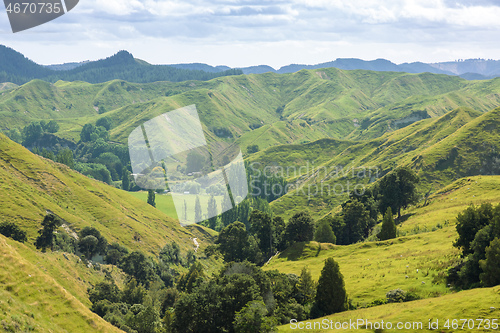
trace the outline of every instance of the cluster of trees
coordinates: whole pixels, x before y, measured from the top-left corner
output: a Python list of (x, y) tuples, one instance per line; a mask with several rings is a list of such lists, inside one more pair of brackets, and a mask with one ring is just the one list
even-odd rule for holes
[(21, 143), (25, 146), (32, 146), (36, 143), (40, 141), (46, 133), (53, 134), (59, 131), (59, 126), (57, 122), (53, 120), (47, 122), (43, 120), (41, 121), (36, 121), (32, 122), (24, 127), (21, 131), (16, 128), (11, 129), (6, 133), (9, 138), (17, 143)]
[[(383, 240), (395, 238), (397, 234), (395, 222), (393, 218), (393, 212), (397, 212), (399, 218), (402, 215), (400, 210), (418, 202), (418, 196), (416, 185), (419, 180), (415, 172), (406, 167), (400, 167), (389, 173), (382, 178), (379, 183), (366, 190), (361, 194), (351, 193), (349, 199), (342, 204), (342, 210), (336, 215), (330, 215), (318, 222), (318, 228), (321, 228), (322, 232), (318, 232), (317, 241), (323, 240), (320, 235), (330, 235), (330, 227), (333, 232), (336, 244), (346, 245), (355, 243), (363, 240), (370, 236), (370, 234), (377, 222), (379, 214), (383, 216), (381, 231), (377, 235), (378, 239)], [(332, 242), (332, 236), (325, 237)]]
[(92, 303), (92, 310), (114, 325), (127, 332), (147, 333), (152, 332), (209, 332), (272, 332), (277, 324), (289, 323), (291, 319), (303, 320), (347, 310), (349, 305), (342, 274), (337, 263), (331, 258), (327, 258), (318, 283), (313, 281), (310, 271), (304, 267), (300, 275), (279, 273), (275, 270), (266, 272), (248, 261), (227, 263), (219, 272), (208, 278), (203, 267), (199, 262), (194, 263), (186, 274), (179, 277), (173, 286), (167, 286), (159, 281), (152, 282), (147, 286), (132, 278), (121, 291), (110, 277), (89, 290), (89, 297)]
[(314, 221), (307, 212), (300, 212), (291, 217), (286, 225), (283, 219), (279, 216), (273, 217), (268, 213), (253, 209), (250, 215), (248, 225), (238, 221), (229, 224), (221, 230), (215, 245), (209, 246), (206, 250), (206, 254), (210, 256), (217, 252), (219, 252), (227, 262), (237, 262), (248, 261), (260, 265), (264, 263), (278, 251), (281, 251), (297, 242), (304, 242), (313, 240), (314, 230), (315, 226)]
[[(149, 333), (153, 332), (270, 332), (278, 324), (284, 324), (293, 319), (304, 320), (347, 310), (349, 305), (342, 275), (336, 262), (331, 258), (327, 259), (318, 282), (314, 282), (310, 273), (305, 267), (299, 276), (275, 271), (265, 272), (253, 263), (248, 262), (241, 254), (252, 248), (257, 252), (268, 255), (279, 248), (296, 242), (309, 240), (313, 237), (314, 221), (305, 213), (299, 213), (293, 216), (286, 227), (281, 217), (272, 218), (266, 213), (254, 210), (249, 219), (251, 234), (247, 233), (245, 223), (234, 222), (222, 230), (217, 245), (212, 251), (221, 251), (227, 263), (220, 272), (210, 277), (206, 274), (203, 266), (191, 249), (184, 256), (176, 242), (166, 243), (156, 258), (150, 257), (139, 251), (131, 251), (116, 243), (110, 244), (94, 227), (85, 227), (79, 232), (78, 239), (68, 236), (63, 232), (55, 233), (63, 221), (54, 214), (46, 214), (36, 244), (42, 251), (60, 249), (65, 251), (83, 254), (90, 261), (96, 254), (100, 254), (104, 262), (118, 267), (129, 276), (128, 281), (123, 289), (118, 288), (107, 270), (106, 279), (88, 290), (93, 311), (114, 325), (127, 332)], [(180, 267), (189, 268), (185, 274), (179, 274)]]
[(448, 275), (447, 282), (457, 287), (463, 289), (473, 288), (481, 286), (494, 286), (500, 284), (500, 203), (495, 208), (489, 203), (484, 203), (480, 206), (471, 205), (457, 216), (457, 222), (456, 229), (459, 236), (453, 245), (462, 251), (462, 259), (460, 263), (450, 269)]
[(25, 231), (23, 230), (17, 225), (11, 222), (3, 222), (1, 223), (0, 224), (0, 234), (13, 239), (16, 241), (21, 242), (23, 243), (27, 241), (27, 235)]
[[(121, 181), (121, 185), (123, 189), (128, 190), (136, 186), (130, 178), (130, 168), (129, 153), (127, 147), (123, 145), (109, 142), (109, 136), (108, 132), (113, 126), (111, 119), (108, 117), (102, 117), (94, 124), (88, 123), (83, 126), (80, 135), (80, 141), (73, 149), (54, 146), (49, 149), (43, 148), (44, 149), (33, 148), (33, 152), (47, 158), (66, 165), (87, 176), (104, 182), (110, 184)], [(39, 133), (41, 128), (55, 129), (56, 122), (52, 121), (43, 126), (43, 122), (30, 124), (23, 130), (24, 136), (23, 144), (28, 146), (41, 139)]]
[(121, 187), (126, 190), (135, 190), (139, 189), (130, 177), (131, 169), (128, 149), (125, 145), (109, 142), (109, 131), (113, 126), (112, 120), (105, 116), (98, 119), (95, 124), (89, 123), (84, 125), (80, 133), (80, 140), (77, 145), (68, 141), (47, 134), (55, 133), (60, 129), (56, 121), (52, 120), (48, 122), (43, 121), (30, 123), (20, 131), (14, 128), (5, 133), (14, 141), (20, 143), (31, 149), (33, 153), (63, 164), (87, 176), (104, 182), (111, 185), (115, 183), (117, 187), (121, 183)]

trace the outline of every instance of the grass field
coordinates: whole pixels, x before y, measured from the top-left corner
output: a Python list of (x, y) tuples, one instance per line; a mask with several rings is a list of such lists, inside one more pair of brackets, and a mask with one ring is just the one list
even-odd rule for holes
[[(325, 333), (340, 332), (440, 332), (444, 333), (455, 332), (495, 332), (499, 330), (491, 329), (492, 319), (498, 319), (500, 315), (500, 286), (491, 288), (476, 289), (454, 293), (440, 297), (403, 303), (394, 303), (363, 309), (348, 311), (302, 323), (304, 328), (308, 322), (313, 329), (293, 329), (291, 325), (284, 325), (279, 327), (278, 332), (320, 332)], [(361, 320), (359, 329), (351, 329), (346, 325), (347, 329), (335, 329), (335, 322), (350, 322)], [(394, 329), (382, 329), (376, 330), (377, 326), (365, 328), (367, 322), (380, 325), (382, 321), (392, 324)], [(483, 321), (482, 327), (477, 329), (481, 319), (490, 319), (490, 329), (486, 329)], [(438, 322), (438, 329), (429, 329), (429, 319), (433, 323)], [(397, 323), (407, 324), (407, 328), (397, 330)], [(453, 319), (457, 319), (458, 328), (453, 329)], [(325, 320), (329, 323), (323, 328), (319, 325)], [(461, 319), (474, 320), (474, 324), (459, 320)], [(333, 329), (330, 329), (330, 321), (333, 321)], [(316, 322), (316, 330), (312, 325)], [(447, 319), (450, 326), (446, 327)]]
[[(156, 208), (164, 213), (173, 219), (179, 220), (178, 213), (175, 206), (173, 198), (170, 194), (156, 194), (155, 196)], [(186, 201), (187, 207), (194, 207), (197, 195), (191, 194), (183, 194), (180, 198)], [(206, 215), (208, 203), (210, 197), (206, 195), (199, 195), (200, 203), (202, 209), (202, 213)], [(130, 192), (133, 196), (147, 202), (148, 192), (144, 191), (137, 192)], [(217, 203), (218, 212), (222, 212), (222, 204), (223, 196), (214, 196)], [(187, 215), (187, 220), (190, 221), (194, 220), (195, 214), (194, 210), (188, 210), (186, 211)], [(186, 220), (184, 216), (185, 215), (181, 215), (183, 221)], [(181, 210), (180, 214), (184, 214), (185, 212)]]
[(445, 271), (454, 263), (458, 256), (458, 251), (451, 246), (455, 236), (455, 231), (450, 227), (436, 232), (403, 237), (383, 242), (370, 242), (344, 246), (321, 244), (315, 242), (298, 244), (287, 250), (265, 267), (265, 271), (275, 269), (285, 273), (293, 273), (299, 275), (303, 267), (308, 267), (311, 271), (314, 280), (318, 279), (326, 258), (332, 257), (339, 263), (340, 269), (345, 279), (347, 292), (354, 303), (364, 307), (377, 299), (384, 299), (387, 292), (394, 289), (400, 288), (406, 291), (411, 291), (423, 298), (440, 296), (450, 292), (443, 280)]

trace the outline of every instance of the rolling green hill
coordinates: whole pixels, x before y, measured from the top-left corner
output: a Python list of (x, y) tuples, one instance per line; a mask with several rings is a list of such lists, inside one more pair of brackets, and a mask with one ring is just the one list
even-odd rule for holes
[(291, 183), (297, 184), (288, 194), (273, 202), (272, 207), (276, 213), (289, 217), (295, 212), (306, 207), (316, 216), (321, 216), (346, 199), (349, 183), (351, 192), (358, 183), (359, 191), (397, 166), (406, 165), (417, 171), (421, 179), (419, 186), (421, 192), (435, 191), (459, 178), (467, 176), (499, 174), (498, 152), (500, 145), (499, 123), (500, 107), (484, 114), (465, 108), (459, 108), (440, 117), (421, 121), (373, 140), (365, 141), (342, 141), (327, 139), (304, 145), (288, 145), (273, 147), (250, 157), (249, 161), (263, 166), (275, 164), (286, 170), (297, 170), (296, 173), (285, 174)]
[(258, 144), (261, 149), (280, 144), (298, 144), (324, 138), (358, 140), (376, 138), (422, 119), (440, 116), (459, 107), (468, 107), (480, 112), (486, 112), (500, 105), (500, 79), (484, 81), (469, 81), (456, 77), (432, 74), (411, 74), (390, 72), (350, 71), (328, 68), (281, 75), (272, 73), (221, 77), (209, 81), (163, 82), (136, 84), (117, 80), (99, 84), (91, 84), (80, 82), (58, 82), (52, 85), (41, 81), (33, 81), (0, 95), (0, 118), (3, 130), (23, 127), (32, 120), (57, 119), (61, 124), (61, 134), (64, 138), (76, 140), (83, 124), (96, 120), (104, 113), (113, 119), (118, 126), (112, 131), (112, 140), (125, 142), (128, 135), (138, 123), (179, 107), (193, 104), (197, 106), (209, 140), (216, 140), (215, 131), (221, 128), (227, 129), (243, 148), (252, 144)]
[[(364, 324), (360, 322), (359, 328), (351, 328), (347, 325), (343, 332), (358, 332), (362, 330), (377, 332), (375, 329), (366, 330), (366, 321), (380, 325), (383, 320), (386, 328), (389, 321), (392, 325), (393, 329), (378, 330), (378, 332), (454, 332), (460, 331), (467, 332), (493, 332), (492, 325), (492, 319), (498, 319), (500, 287), (468, 290), (432, 299), (419, 300), (405, 303), (393, 303), (375, 307), (344, 312), (310, 321), (304, 322), (302, 326), (307, 328), (306, 324), (313, 325), (316, 321), (316, 329), (304, 329), (299, 331), (312, 333), (317, 332), (328, 333), (340, 331), (334, 325), (338, 322), (342, 323), (351, 321), (364, 320)], [(278, 332), (296, 332), (297, 328), (293, 329), (289, 324), (278, 327)], [(439, 330), (429, 328), (429, 319), (434, 323), (438, 320)], [(485, 329), (484, 321), (480, 319), (489, 319), (489, 329)], [(328, 322), (323, 330), (320, 325), (324, 320)], [(397, 330), (397, 323), (402, 323), (401, 329)], [(333, 326), (330, 330), (330, 321), (333, 321)], [(453, 328), (455, 318), (457, 327)], [(481, 323), (481, 328), (477, 326)], [(474, 322), (469, 321), (471, 318)], [(459, 319), (467, 319), (465, 321)]]

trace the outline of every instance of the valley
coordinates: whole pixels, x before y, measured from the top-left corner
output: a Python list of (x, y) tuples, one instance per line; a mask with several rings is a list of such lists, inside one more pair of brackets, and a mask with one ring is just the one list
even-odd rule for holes
[[(0, 83), (0, 181), (0, 222), (12, 223), (27, 234), (24, 243), (0, 234), (0, 332), (199, 332), (201, 326), (210, 331), (244, 332), (244, 313), (257, 313), (263, 331), (293, 331), (287, 323), (293, 318), (305, 321), (364, 319), (392, 321), (422, 321), (462, 317), (498, 318), (498, 286), (490, 286), (482, 274), (488, 253), (495, 251), (494, 240), (483, 238), (487, 230), (496, 235), (500, 198), (500, 78), (476, 81), (440, 74), (316, 68), (285, 74), (272, 73), (222, 76), (209, 79), (134, 83), (116, 79), (101, 83), (37, 79), (18, 84)], [(237, 208), (195, 225), (181, 227), (171, 196), (164, 191), (142, 190), (134, 182), (126, 143), (131, 132), (143, 123), (166, 112), (195, 104), (205, 136), (211, 147), (242, 147), (250, 189), (280, 188), (279, 193), (249, 195)], [(342, 275), (348, 300), (345, 310), (334, 314), (318, 312), (316, 299), (304, 296), (308, 290), (314, 294), (328, 258), (334, 258)], [(398, 178), (397, 183), (411, 187), (411, 200), (386, 211), (383, 184), (402, 169), (416, 178), (414, 182)], [(463, 223), (461, 216), (488, 216), (472, 228), (469, 243), (456, 246)], [(367, 224), (358, 240), (348, 218), (349, 207), (362, 207)], [(34, 245), (44, 234), (42, 222), (49, 217), (60, 220), (46, 249), (41, 250)], [(216, 212), (223, 211), (222, 196), (204, 193), (200, 202), (204, 208), (214, 198)], [(387, 216), (394, 219), (395, 236), (381, 241), (381, 232)], [(478, 271), (459, 273), (473, 280), (456, 278), (452, 273), (474, 259)], [(320, 242), (315, 232), (327, 223), (334, 241)], [(399, 303), (389, 303), (387, 293), (401, 288), (407, 297)], [(199, 193), (186, 193), (186, 200), (194, 205)], [(106, 240), (104, 249), (96, 250), (101, 237)], [(52, 131), (50, 121), (58, 125)]]

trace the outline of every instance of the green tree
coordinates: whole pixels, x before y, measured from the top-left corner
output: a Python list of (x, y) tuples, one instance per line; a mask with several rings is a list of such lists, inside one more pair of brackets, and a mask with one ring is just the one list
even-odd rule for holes
[(465, 210), (458, 214), (456, 228), (458, 234), (458, 238), (454, 243), (455, 247), (462, 249), (463, 257), (473, 252), (470, 246), (471, 243), (474, 239), (478, 231), (490, 223), (494, 213), (492, 205), (489, 203), (484, 203), (479, 207), (471, 205)]
[(39, 122), (31, 122), (31, 123), (23, 128), (23, 135), (24, 139), (23, 144), (24, 146), (28, 146), (32, 145), (41, 137), (43, 133), (43, 129)]
[(152, 206), (155, 207), (156, 207), (155, 198), (155, 194), (154, 190), (150, 190), (152, 189), (148, 190), (148, 194), (147, 203)]
[(250, 224), (250, 231), (256, 238), (260, 250), (268, 259), (272, 256), (275, 250), (276, 241), (275, 237), (273, 221), (270, 215), (267, 214), (255, 209), (251, 212), (249, 220)]
[(202, 215), (201, 205), (199, 196), (196, 196), (195, 203), (195, 221), (198, 222), (202, 221), (203, 220)]
[(252, 241), (254, 237), (250, 238), (243, 223), (236, 221), (223, 228), (219, 234), (216, 244), (218, 244), (220, 253), (223, 255), (225, 261), (229, 262), (233, 261), (238, 262), (244, 261), (246, 259), (255, 263), (257, 253)]
[(23, 243), (27, 241), (27, 235), (25, 231), (15, 224), (11, 222), (4, 222), (0, 223), (0, 234), (13, 239), (16, 241), (21, 242)]
[(500, 284), (500, 238), (496, 237), (485, 250), (486, 259), (478, 261), (483, 272), (480, 275), (480, 279), (483, 285), (490, 287), (495, 286)]
[(324, 316), (343, 311), (348, 310), (348, 299), (343, 276), (340, 271), (338, 263), (331, 257), (325, 260), (325, 264), (322, 270), (318, 283), (315, 301), (315, 306), (320, 316)]
[(315, 231), (314, 236), (314, 240), (321, 243), (330, 243), (335, 244), (336, 242), (336, 237), (328, 220), (327, 219), (323, 219), (323, 220), (318, 221), (316, 230)]
[(9, 138), (13, 141), (20, 144), (21, 142), (22, 144), (22, 135), (19, 129), (15, 128), (13, 129), (11, 129), (6, 133)]
[(91, 260), (93, 256), (97, 253), (98, 245), (98, 240), (95, 236), (91, 235), (87, 235), (79, 240), (78, 245), (80, 251), (84, 254), (87, 259)]
[[(83, 240), (86, 236), (92, 236), (96, 238), (97, 240), (97, 244), (92, 252), (92, 256), (98, 253), (102, 255), (105, 255), (108, 247), (108, 243), (105, 237), (101, 235), (101, 234), (96, 228), (88, 226), (85, 226), (79, 233), (79, 242)], [(85, 246), (83, 246), (83, 249), (85, 249)], [(85, 252), (81, 250), (83, 254)]]
[(127, 191), (130, 189), (130, 185), (129, 172), (127, 168), (125, 167), (123, 167), (122, 170), (122, 189), (126, 191)]
[(104, 259), (106, 263), (114, 265), (118, 265), (121, 259), (129, 253), (128, 249), (121, 245), (115, 242), (115, 243), (108, 245), (105, 258)]
[(161, 326), (161, 319), (159, 311), (159, 307), (154, 304), (151, 297), (147, 296), (144, 305), (140, 304), (136, 304), (132, 306), (129, 312), (126, 317), (126, 321), (127, 325), (138, 332), (145, 333), (155, 333), (160, 332)]
[(173, 264), (180, 264), (182, 261), (179, 245), (174, 241), (173, 240), (170, 244), (168, 243), (163, 247), (159, 254), (159, 259), (164, 263), (168, 265)]
[(286, 226), (285, 234), (285, 238), (288, 245), (289, 246), (296, 242), (305, 242), (313, 240), (314, 230), (314, 221), (307, 212), (299, 212), (292, 216)]
[(98, 158), (94, 161), (96, 162), (105, 165), (106, 167), (110, 172), (112, 179), (116, 181), (120, 179), (121, 171), (122, 173), (123, 166), (120, 159), (113, 153), (111, 152), (105, 152), (100, 154)]
[(188, 267), (189, 267), (196, 262), (196, 256), (195, 252), (191, 249), (189, 249), (186, 255), (186, 263)]
[(276, 324), (276, 320), (271, 317), (267, 317), (268, 311), (264, 302), (262, 301), (249, 301), (240, 311), (236, 312), (234, 321), (233, 325), (236, 332), (241, 333), (265, 333), (274, 331)]
[(95, 126), (91, 124), (85, 124), (82, 129), (80, 133), (80, 140), (83, 142), (87, 142), (91, 141), (91, 136), (96, 130)]
[(46, 125), (46, 126), (45, 130), (49, 133), (55, 133), (59, 131), (59, 126), (56, 121), (52, 120)]
[(205, 275), (202, 264), (196, 261), (190, 268), (188, 274), (182, 275), (177, 284), (177, 288), (181, 291), (185, 291), (191, 293), (196, 284), (205, 279)]
[(304, 305), (314, 300), (316, 292), (316, 285), (312, 278), (311, 272), (306, 268), (308, 267), (303, 267), (297, 286), (297, 300), (300, 304)]
[(393, 219), (393, 216), (391, 207), (388, 207), (383, 219), (380, 233), (378, 234), (378, 238), (381, 240), (386, 240), (396, 238), (397, 231), (395, 223)]
[(90, 289), (88, 293), (89, 295), (89, 300), (94, 304), (100, 301), (105, 300), (110, 301), (108, 302), (114, 303), (119, 302), (122, 297), (122, 293), (118, 287), (113, 280), (106, 280), (96, 284), (94, 288)]
[(259, 150), (259, 146), (257, 145), (249, 145), (247, 148), (247, 153), (250, 154), (257, 153)]
[(209, 220), (209, 227), (214, 230), (215, 230), (218, 212), (217, 209), (217, 203), (214, 196), (212, 195), (211, 195), (208, 201), (207, 213), (209, 217), (208, 222)]
[(153, 267), (153, 263), (151, 259), (146, 257), (142, 252), (138, 251), (134, 251), (127, 255), (122, 258), (118, 266), (126, 273), (134, 277), (138, 282), (144, 284), (142, 285), (148, 286), (151, 281), (153, 281), (156, 275)]
[(45, 252), (47, 248), (53, 249), (54, 233), (58, 227), (62, 225), (62, 220), (54, 214), (48, 213), (44, 218), (42, 222), (42, 229), (38, 230), (39, 236), (36, 238), (35, 245), (37, 249), (42, 249), (42, 252)]
[(383, 177), (380, 181), (378, 188), (379, 196), (380, 200), (379, 207), (381, 213), (384, 214), (389, 206), (395, 212), (397, 212), (399, 219), (401, 216), (401, 208), (407, 208), (409, 205), (414, 204), (418, 201), (418, 195), (416, 185), (420, 180), (414, 171), (407, 167), (398, 167), (397, 169)]
[(369, 215), (368, 211), (362, 203), (357, 200), (352, 200), (343, 207), (342, 211), (344, 223), (342, 239), (342, 243), (336, 242), (345, 245), (352, 244), (362, 240), (368, 236), (371, 228), (373, 227), (373, 222)]
[(96, 121), (96, 126), (99, 127), (104, 127), (105, 129), (109, 131), (111, 129), (112, 125), (112, 120), (108, 117), (102, 117)]
[(55, 159), (56, 162), (61, 163), (66, 165), (72, 169), (74, 169), (75, 165), (73, 156), (73, 152), (68, 148), (65, 148), (58, 153)]
[(147, 292), (143, 285), (137, 283), (136, 279), (132, 278), (125, 286), (122, 295), (121, 301), (130, 305), (138, 304), (142, 304), (146, 298)]

